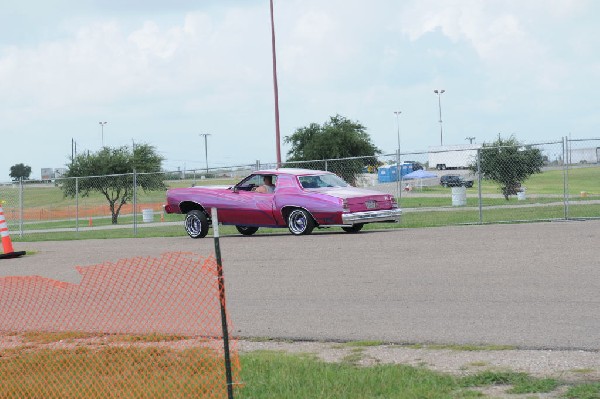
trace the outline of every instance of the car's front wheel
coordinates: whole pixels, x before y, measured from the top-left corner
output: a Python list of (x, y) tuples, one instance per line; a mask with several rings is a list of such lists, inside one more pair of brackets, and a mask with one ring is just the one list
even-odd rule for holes
[(205, 213), (199, 210), (193, 210), (188, 212), (185, 219), (185, 229), (188, 235), (192, 238), (202, 238), (206, 236), (208, 232), (209, 226), (208, 218)]
[(364, 226), (364, 224), (355, 224), (355, 225), (348, 227), (342, 227), (343, 230), (348, 233), (357, 233), (362, 230), (362, 229)]
[(243, 235), (249, 236), (252, 235), (257, 232), (259, 228), (257, 227), (246, 226), (236, 225), (236, 229), (239, 230), (237, 231)]
[(293, 209), (289, 214), (287, 218), (288, 228), (292, 234), (297, 235), (305, 235), (310, 234), (316, 225), (311, 215), (306, 211), (302, 209)]

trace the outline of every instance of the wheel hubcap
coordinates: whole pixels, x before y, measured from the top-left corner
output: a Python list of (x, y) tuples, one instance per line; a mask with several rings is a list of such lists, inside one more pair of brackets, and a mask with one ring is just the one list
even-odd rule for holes
[(294, 211), (290, 214), (289, 221), (289, 225), (292, 232), (297, 233), (301, 233), (305, 230), (307, 222), (305, 215), (300, 211)]
[(200, 234), (201, 228), (201, 224), (200, 220), (196, 217), (192, 215), (191, 215), (186, 218), (186, 229), (190, 234), (195, 236), (199, 234)]

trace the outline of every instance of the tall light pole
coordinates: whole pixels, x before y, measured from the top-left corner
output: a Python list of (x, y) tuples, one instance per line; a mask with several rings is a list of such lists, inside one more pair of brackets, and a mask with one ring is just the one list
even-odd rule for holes
[(394, 111), (395, 117), (396, 115), (397, 133), (397, 140), (398, 156), (400, 153), (400, 138), (399, 121), (399, 117), (401, 113), (401, 111)]
[(402, 169), (400, 163), (400, 138), (399, 121), (399, 117), (401, 113), (401, 111), (394, 111), (395, 117), (396, 115), (397, 135), (397, 189), (397, 196), (400, 202), (401, 194), (401, 189), (400, 185), (401, 175)]
[(274, 15), (273, 0), (270, 0), (271, 31), (272, 31), (271, 39), (272, 43), (272, 64), (273, 72), (274, 92), (275, 114), (276, 136), (276, 147), (277, 167), (279, 168), (281, 165), (280, 135), (279, 111), (278, 94), (277, 68), (276, 63), (276, 47), (275, 36)]
[(101, 133), (102, 143), (102, 147), (104, 147), (104, 136), (103, 131), (104, 127), (107, 123), (106, 121), (104, 122), (99, 122), (99, 123), (101, 127)]
[(466, 137), (465, 140), (469, 140), (470, 142), (470, 144), (472, 144), (476, 137), (470, 136), (468, 137)]
[(435, 89), (434, 92), (438, 97), (439, 113), (440, 133), (440, 146), (444, 145), (443, 144), (443, 135), (442, 120), (441, 101), (441, 95), (446, 91), (443, 89), (439, 90)]
[(212, 134), (201, 133), (200, 136), (204, 136), (205, 148), (205, 154), (206, 166), (206, 170), (207, 176), (209, 172), (208, 161), (207, 152), (208, 154), (207, 147), (207, 137), (211, 135)]

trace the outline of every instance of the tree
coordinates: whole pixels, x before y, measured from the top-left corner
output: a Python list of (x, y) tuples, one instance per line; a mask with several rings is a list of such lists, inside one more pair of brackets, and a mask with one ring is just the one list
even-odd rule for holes
[[(508, 200), (510, 195), (516, 195), (523, 182), (533, 174), (541, 172), (541, 169), (544, 164), (544, 159), (540, 149), (529, 146), (525, 146), (518, 142), (514, 136), (507, 139), (502, 139), (499, 135), (497, 140), (490, 144), (484, 144), (480, 152), (480, 167), (483, 178), (494, 181), (499, 184), (500, 189), (506, 200)], [(477, 171), (477, 165), (476, 163), (470, 167), (473, 171)]]
[[(314, 123), (298, 129), (290, 136), (284, 137), (284, 142), (292, 145), (288, 153), (287, 161), (306, 161), (358, 157), (366, 158), (333, 163), (328, 163), (328, 170), (333, 171), (351, 183), (355, 181), (357, 175), (367, 165), (377, 165), (377, 159), (374, 157), (382, 152), (371, 141), (365, 127), (358, 122), (354, 122), (340, 115), (336, 115), (321, 125)], [(317, 162), (307, 166), (308, 168), (325, 169), (325, 162)]]
[(13, 181), (17, 181), (21, 179), (25, 180), (29, 179), (29, 177), (31, 173), (31, 167), (23, 164), (24, 163), (20, 163), (14, 165), (10, 167), (10, 172), (9, 176), (11, 177)]
[(119, 214), (123, 205), (132, 200), (134, 187), (134, 169), (137, 186), (145, 191), (162, 190), (166, 188), (160, 175), (142, 174), (160, 172), (163, 158), (157, 154), (154, 147), (146, 144), (136, 145), (133, 152), (127, 147), (120, 147), (116, 148), (104, 147), (96, 153), (78, 155), (68, 167), (68, 171), (63, 177), (70, 178), (76, 177), (80, 179), (68, 179), (62, 180), (62, 189), (65, 196), (75, 197), (78, 193), (84, 197), (95, 191), (101, 193), (108, 201), (112, 216), (112, 224), (117, 224)]

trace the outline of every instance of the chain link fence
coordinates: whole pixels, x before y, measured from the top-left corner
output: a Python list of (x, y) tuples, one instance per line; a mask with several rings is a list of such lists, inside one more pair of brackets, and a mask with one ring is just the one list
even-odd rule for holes
[(0, 397), (8, 398), (229, 398), (232, 388), (238, 387), (240, 365), (235, 340), (225, 340), (222, 315), (225, 304), (224, 292), (219, 283), (218, 265), (214, 257), (202, 258), (194, 254), (174, 252), (157, 257), (123, 259), (116, 262), (76, 268), (81, 276), (81, 282), (77, 284), (53, 280), (36, 276), (0, 277)]
[[(359, 157), (282, 163), (282, 167), (326, 170), (338, 174), (353, 185), (394, 195), (403, 211), (402, 227), (437, 226), (476, 223), (489, 223), (589, 218), (600, 217), (600, 139), (572, 140), (565, 138), (552, 142), (527, 144), (516, 147), (493, 147), (474, 144), (458, 146), (432, 147), (426, 151), (385, 154), (374, 157)], [(163, 213), (166, 188), (205, 185), (232, 185), (257, 169), (274, 169), (278, 164), (258, 162), (254, 164), (186, 171), (175, 171), (152, 174), (136, 174), (36, 181), (10, 182), (0, 185), (0, 199), (5, 200), (4, 209), (13, 238), (29, 234), (42, 234), (52, 240), (58, 234), (76, 234), (93, 230), (98, 237), (102, 231), (120, 228), (124, 236), (136, 236), (141, 228), (150, 227), (153, 235), (176, 235), (183, 233), (181, 215), (167, 215)], [(539, 170), (526, 177), (520, 177), (530, 152), (540, 159)], [(487, 160), (492, 153), (496, 159)]]

